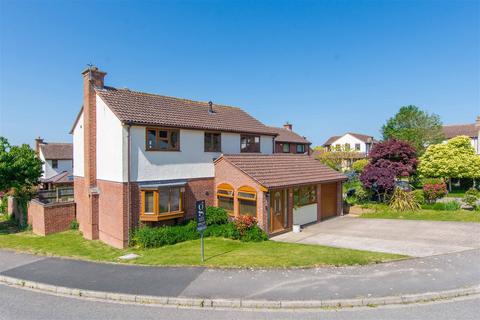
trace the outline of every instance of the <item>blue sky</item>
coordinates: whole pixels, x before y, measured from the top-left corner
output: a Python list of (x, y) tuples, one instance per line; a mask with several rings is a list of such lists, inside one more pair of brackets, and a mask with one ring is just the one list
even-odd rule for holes
[(266, 124), (281, 126), (286, 120), (294, 124), (294, 130), (306, 136), (317, 146), (330, 136), (349, 131), (371, 134), (378, 137), (381, 125), (403, 105), (413, 104), (440, 115), (444, 123), (472, 123), (480, 112), (480, 1), (99, 1), (16, 1), (0, 0), (0, 135), (6, 136), (12, 143), (31, 143), (39, 135), (50, 141), (72, 141), (68, 133), (82, 102), (82, 82), (80, 73), (88, 63), (93, 63), (108, 73), (106, 80), (107, 85), (192, 99), (239, 106)]

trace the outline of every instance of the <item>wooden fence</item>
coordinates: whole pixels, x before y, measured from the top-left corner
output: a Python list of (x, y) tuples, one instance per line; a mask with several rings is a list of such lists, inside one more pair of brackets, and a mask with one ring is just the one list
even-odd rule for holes
[(73, 187), (61, 187), (63, 188), (59, 188), (52, 190), (42, 190), (38, 192), (38, 200), (41, 202), (46, 204), (51, 203), (65, 202), (69, 202), (74, 200), (74, 191)]

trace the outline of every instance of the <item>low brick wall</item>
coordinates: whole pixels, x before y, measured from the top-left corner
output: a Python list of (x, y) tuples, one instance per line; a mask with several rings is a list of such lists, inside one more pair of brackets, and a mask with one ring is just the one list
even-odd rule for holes
[(28, 211), (28, 223), (32, 225), (33, 232), (36, 234), (45, 236), (54, 233), (64, 231), (69, 229), (72, 221), (75, 220), (75, 202), (64, 202), (48, 204), (44, 204), (35, 199), (29, 202)]

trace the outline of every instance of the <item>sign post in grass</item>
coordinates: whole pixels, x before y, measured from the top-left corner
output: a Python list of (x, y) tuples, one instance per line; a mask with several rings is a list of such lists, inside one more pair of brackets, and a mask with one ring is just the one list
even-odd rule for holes
[(206, 222), (205, 201), (206, 200), (198, 200), (200, 201), (196, 201), (196, 207), (197, 227), (197, 231), (200, 232), (201, 240), (201, 261), (204, 262), (204, 231), (207, 227)]

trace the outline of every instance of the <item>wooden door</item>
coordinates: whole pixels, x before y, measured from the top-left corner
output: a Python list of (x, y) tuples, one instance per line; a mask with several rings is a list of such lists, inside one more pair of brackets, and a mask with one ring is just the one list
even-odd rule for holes
[(337, 183), (328, 183), (326, 184), (322, 184), (321, 189), (321, 216), (322, 220), (327, 218), (332, 217), (337, 215)]
[(270, 213), (271, 219), (270, 230), (272, 233), (284, 230), (285, 220), (285, 212), (286, 208), (285, 203), (285, 190), (274, 190), (271, 194), (271, 200)]

